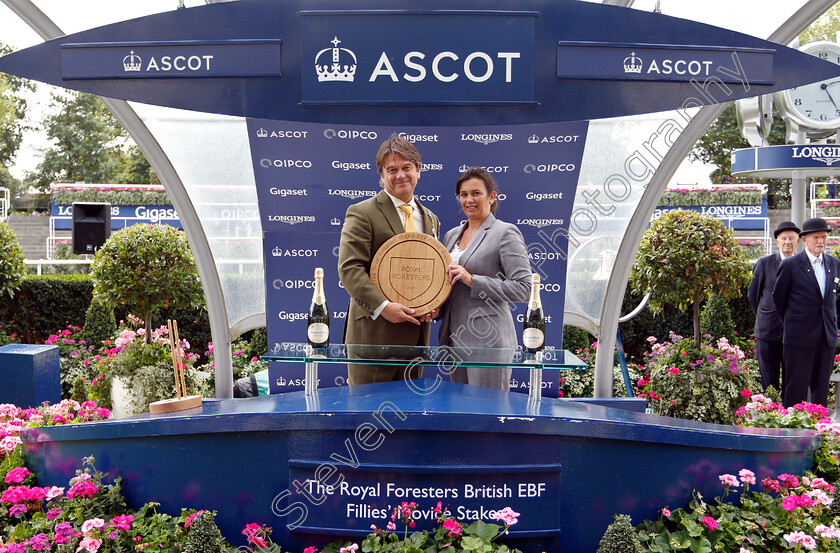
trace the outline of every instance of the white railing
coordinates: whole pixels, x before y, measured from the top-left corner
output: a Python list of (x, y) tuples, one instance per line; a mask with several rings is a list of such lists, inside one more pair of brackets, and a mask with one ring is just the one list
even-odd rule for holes
[(24, 260), (25, 265), (30, 266), (36, 266), (36, 275), (43, 275), (43, 266), (56, 265), (92, 265), (93, 260), (72, 259), (66, 260), (53, 260), (49, 259), (31, 260)]
[(826, 219), (840, 219), (840, 217), (835, 216), (835, 217), (830, 216), (818, 215), (818, 211), (822, 208), (820, 206), (827, 203), (837, 207), (840, 209), (840, 198), (837, 197), (837, 189), (840, 188), (840, 184), (834, 184), (835, 198), (817, 198), (817, 190), (824, 188), (827, 190), (826, 196), (828, 196), (828, 189), (829, 183), (822, 181), (813, 181), (810, 185), (810, 194), (811, 218), (820, 216)]
[(10, 191), (6, 188), (0, 187), (0, 221), (4, 221), (8, 215), (10, 204)]

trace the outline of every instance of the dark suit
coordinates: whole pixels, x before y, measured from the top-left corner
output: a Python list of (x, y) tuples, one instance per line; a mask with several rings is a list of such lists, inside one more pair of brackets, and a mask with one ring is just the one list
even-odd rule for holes
[[(404, 231), (404, 226), (393, 202), (384, 190), (374, 197), (350, 206), (347, 211), (340, 239), (338, 269), (340, 281), (351, 297), (344, 329), (344, 343), (352, 344), (428, 346), (430, 334), (430, 323), (426, 322), (418, 326), (408, 322), (395, 324), (388, 321), (380, 315), (374, 320), (369, 316), (386, 299), (370, 279), (370, 265), (377, 251), (387, 240)], [(357, 384), (388, 381), (401, 378), (403, 371), (394, 366), (371, 366), (349, 365), (349, 383)], [(438, 237), (440, 225), (438, 219), (430, 210), (425, 208), (414, 198), (422, 213), (425, 233)], [(368, 357), (362, 352), (359, 356)], [(416, 372), (421, 373), (419, 367)]]
[(758, 359), (761, 377), (761, 385), (765, 391), (769, 385), (781, 392), (780, 382), (783, 347), (783, 324), (776, 311), (772, 295), (776, 279), (777, 270), (781, 262), (780, 253), (775, 253), (758, 259), (753, 270), (753, 276), (748, 289), (748, 299), (756, 316), (754, 331), (757, 343)]
[(833, 367), (834, 351), (838, 338), (837, 315), (837, 288), (840, 281), (840, 260), (828, 254), (823, 254), (825, 277), (825, 292), (822, 297), (808, 254), (804, 251), (780, 263), (773, 293), (774, 304), (784, 326), (783, 336), (785, 373), (784, 392), (784, 404), (789, 407), (807, 399), (807, 388), (811, 388), (811, 402), (823, 405), (827, 404), (829, 379)]

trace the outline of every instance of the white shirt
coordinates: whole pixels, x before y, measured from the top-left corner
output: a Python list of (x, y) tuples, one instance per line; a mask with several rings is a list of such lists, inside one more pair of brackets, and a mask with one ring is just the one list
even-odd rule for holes
[(814, 262), (819, 258), (813, 255), (806, 247), (805, 251), (814, 270), (818, 283), (822, 282), (821, 290), (824, 296), (825, 293), (826, 277), (826, 272), (824, 264), (826, 259), (822, 255), (819, 257), (820, 261), (820, 268), (822, 271), (822, 275), (818, 274), (817, 270), (814, 266)]

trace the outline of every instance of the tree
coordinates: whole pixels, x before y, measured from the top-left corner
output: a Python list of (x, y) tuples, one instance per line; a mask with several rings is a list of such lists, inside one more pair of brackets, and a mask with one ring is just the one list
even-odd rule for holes
[(840, 28), (840, 5), (836, 4), (829, 9), (809, 27), (799, 35), (800, 44), (806, 44), (810, 42), (821, 40), (825, 40), (836, 41), (836, 31)]
[(14, 232), (7, 223), (0, 222), (0, 297), (7, 299), (14, 297), (15, 293), (19, 288), (26, 270), (24, 260), (25, 260), (22, 249)]
[(665, 214), (655, 221), (645, 233), (631, 275), (634, 291), (642, 293), (651, 292), (650, 305), (655, 312), (660, 312), (665, 304), (674, 305), (684, 312), (690, 304), (693, 311), (694, 345), (699, 349), (701, 341), (701, 301), (713, 294), (725, 299), (739, 295), (741, 286), (750, 278), (750, 264), (734, 237), (731, 229), (726, 229), (720, 221), (710, 216), (693, 211), (676, 210)]
[[(0, 73), (0, 165), (8, 166), (17, 152), (22, 142), (23, 132), (26, 128), (24, 122), (27, 110), (27, 102), (24, 95), (26, 90), (35, 91), (35, 85), (29, 80), (14, 76)], [(8, 46), (0, 43), (0, 55), (9, 54), (13, 50)]]
[(113, 308), (125, 305), (135, 313), (145, 315), (146, 343), (151, 343), (152, 317), (163, 308), (173, 308), (198, 307), (203, 305), (203, 293), (196, 267), (185, 234), (181, 231), (167, 225), (136, 224), (115, 232), (97, 252), (92, 266), (91, 275), (94, 282), (94, 299), (104, 305)]
[(32, 180), (39, 189), (47, 192), (50, 184), (57, 182), (115, 183), (129, 183), (138, 184), (151, 182), (150, 165), (128, 134), (97, 96), (75, 92), (52, 95), (51, 107), (55, 112), (46, 116), (41, 124), (53, 146), (43, 151), (44, 156)]

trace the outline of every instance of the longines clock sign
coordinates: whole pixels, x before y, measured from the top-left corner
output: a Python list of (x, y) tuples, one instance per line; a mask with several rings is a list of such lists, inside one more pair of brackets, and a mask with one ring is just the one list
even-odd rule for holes
[(478, 10), (472, 0), (426, 0), (421, 4), (408, 0), (240, 0), (186, 8), (117, 23), (60, 38), (0, 58), (0, 71), (103, 96), (184, 109), (263, 119), (333, 124), (450, 126), (526, 124), (585, 120), (708, 105), (769, 93), (840, 75), (838, 66), (778, 44), (716, 27), (644, 11), (575, 0), (486, 0)]

